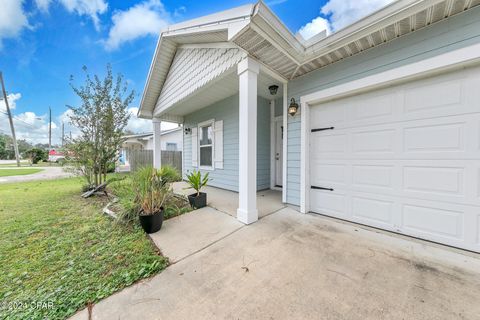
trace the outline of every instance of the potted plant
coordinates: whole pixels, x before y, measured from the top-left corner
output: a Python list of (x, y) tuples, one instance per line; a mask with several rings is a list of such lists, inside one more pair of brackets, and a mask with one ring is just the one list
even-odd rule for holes
[(188, 196), (188, 199), (191, 206), (196, 209), (204, 207), (207, 205), (207, 197), (206, 193), (200, 192), (201, 188), (206, 185), (210, 181), (209, 177), (209, 173), (206, 173), (203, 177), (200, 171), (193, 170), (195, 171), (187, 175), (187, 182), (190, 186), (186, 189), (193, 189), (197, 192)]
[(135, 201), (139, 206), (139, 219), (142, 227), (146, 233), (153, 233), (160, 230), (163, 222), (164, 210), (163, 206), (167, 199), (171, 194), (168, 183), (165, 183), (162, 178), (161, 173), (152, 167), (147, 167), (139, 170), (133, 175), (133, 188), (135, 195)]

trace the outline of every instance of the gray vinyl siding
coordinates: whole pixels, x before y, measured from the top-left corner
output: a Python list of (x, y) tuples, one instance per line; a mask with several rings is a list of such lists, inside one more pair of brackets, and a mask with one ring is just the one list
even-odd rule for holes
[[(224, 147), (223, 156), (224, 158), (223, 169), (207, 170), (200, 170), (204, 173), (209, 172), (212, 179), (209, 185), (238, 192), (239, 166), (239, 118), (238, 95), (234, 95), (207, 107), (185, 116), (184, 126), (187, 128), (197, 127), (198, 123), (212, 119), (216, 121), (223, 120), (223, 133)], [(257, 149), (257, 190), (269, 188), (270, 180), (270, 111), (269, 102), (265, 99), (259, 97), (258, 102), (258, 124), (257, 128), (258, 132)], [(191, 134), (184, 135), (184, 153), (183, 174), (185, 179), (187, 173), (191, 172), (194, 168), (192, 166)]]
[[(420, 30), (378, 47), (369, 50), (298, 78), (288, 83), (288, 98), (294, 97), (298, 103), (301, 96), (391, 69), (412, 63), (460, 48), (475, 44), (480, 42), (480, 6), (471, 10)], [(300, 205), (300, 115), (298, 114), (294, 117), (288, 116), (287, 197), (287, 202), (296, 205)]]
[(259, 96), (257, 103), (257, 190), (262, 190), (270, 188), (270, 118), (270, 105), (269, 101)]

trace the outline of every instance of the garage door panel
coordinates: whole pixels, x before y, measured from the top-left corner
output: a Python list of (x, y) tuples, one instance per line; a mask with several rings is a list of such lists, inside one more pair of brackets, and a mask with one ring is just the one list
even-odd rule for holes
[(373, 224), (376, 226), (380, 226), (389, 229), (393, 229), (393, 219), (394, 201), (386, 201), (373, 198), (354, 196), (352, 199), (352, 211), (353, 217), (357, 218), (360, 222), (369, 224)]
[(311, 107), (310, 127), (336, 127), (332, 130), (310, 133), (310, 185), (334, 189), (332, 191), (310, 190), (310, 207), (311, 211), (442, 243), (480, 252), (480, 89), (480, 68), (476, 68), (475, 73), (471, 70), (455, 72), (351, 97)]
[[(465, 78), (456, 76), (451, 79), (445, 79), (431, 81), (431, 79), (417, 82), (414, 86), (409, 87), (405, 87), (405, 91), (404, 107), (405, 113), (428, 112), (435, 112), (435, 109), (457, 109), (460, 107), (465, 106), (465, 93), (464, 95)], [(450, 110), (456, 113), (458, 113), (458, 110)]]
[(459, 240), (463, 239), (464, 235), (464, 213), (460, 210), (448, 210), (443, 207), (441, 209), (437, 206), (423, 206), (411, 204), (404, 204), (402, 208), (402, 215), (403, 227), (404, 229), (413, 233), (419, 232), (428, 236), (432, 236), (431, 239), (448, 238)]
[(418, 192), (432, 194), (436, 194), (460, 196), (465, 196), (464, 191), (464, 167), (434, 167), (430, 166), (426, 167), (416, 166), (407, 166), (403, 168), (404, 190), (408, 192)]
[(328, 135), (326, 134), (322, 135), (318, 134), (312, 134), (311, 144), (313, 148), (317, 149), (318, 151), (317, 153), (313, 153), (315, 157), (318, 153), (319, 157), (324, 157), (329, 154), (344, 154), (346, 150), (348, 136), (345, 134), (332, 134)]
[(412, 153), (421, 152), (465, 152), (465, 138), (466, 122), (462, 122), (459, 123), (427, 124), (404, 128), (403, 134), (404, 146), (404, 151)]
[(382, 165), (353, 165), (352, 172), (352, 183), (358, 187), (366, 187), (385, 188), (391, 190), (393, 189), (393, 182), (394, 166)]
[(349, 212), (347, 204), (347, 195), (342, 193), (338, 191), (334, 193), (329, 191), (316, 190), (312, 190), (310, 197), (312, 200), (312, 209), (316, 212), (328, 215), (331, 215), (343, 218), (347, 217)]
[(341, 164), (323, 163), (313, 162), (311, 165), (311, 173), (312, 177), (311, 181), (312, 185), (329, 184), (327, 185), (336, 184), (346, 184), (347, 180), (346, 181), (347, 174), (346, 170), (348, 170), (347, 166)]
[(312, 119), (316, 119), (312, 122), (312, 128), (321, 127), (326, 127), (331, 126), (328, 124), (335, 123), (339, 125), (345, 122), (347, 116), (348, 108), (342, 108), (337, 106), (341, 106), (337, 102), (333, 102), (325, 108), (320, 109), (312, 110), (311, 117)]
[(477, 240), (477, 245), (479, 245), (480, 247), (480, 214), (478, 214), (476, 218), (477, 222), (476, 236)]
[[(367, 119), (370, 121), (375, 118), (382, 117), (383, 119), (386, 117), (391, 117), (393, 114), (393, 109), (395, 101), (393, 95), (388, 92), (381, 92), (368, 95), (366, 95), (364, 99), (351, 99), (352, 101), (351, 110), (352, 108), (351, 116), (353, 121), (358, 120), (362, 120)], [(377, 121), (384, 122), (380, 118), (375, 120)]]
[(395, 130), (389, 129), (391, 130), (372, 130), (352, 133), (352, 142), (353, 152), (356, 153), (389, 152), (393, 154), (394, 150)]

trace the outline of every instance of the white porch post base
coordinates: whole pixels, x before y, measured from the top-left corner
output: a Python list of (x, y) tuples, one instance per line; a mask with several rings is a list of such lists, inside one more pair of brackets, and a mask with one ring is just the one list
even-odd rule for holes
[(161, 168), (161, 121), (158, 119), (154, 119), (152, 120), (153, 124), (153, 163), (154, 168), (159, 169)]
[(249, 224), (258, 220), (257, 201), (256, 197), (257, 183), (256, 179), (257, 177), (257, 79), (259, 72), (259, 64), (251, 58), (247, 57), (238, 64), (239, 86), (239, 207), (237, 210), (237, 218), (241, 223)]
[(258, 221), (258, 211), (257, 209), (251, 210), (250, 211), (239, 208), (237, 210), (237, 219), (241, 222), (245, 224), (250, 224), (255, 222)]

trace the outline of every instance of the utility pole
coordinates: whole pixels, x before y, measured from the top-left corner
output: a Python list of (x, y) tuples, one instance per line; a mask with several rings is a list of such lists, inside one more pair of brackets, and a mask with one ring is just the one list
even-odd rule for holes
[(64, 146), (64, 122), (62, 122), (62, 134), (61, 143), (63, 149)]
[(12, 136), (13, 141), (14, 149), (17, 165), (17, 167), (20, 167), (20, 160), (18, 148), (13, 121), (11, 112), (10, 110), (6, 92), (4, 83), (3, 78), (2, 72), (0, 72), (0, 80), (2, 87), (3, 94), (3, 98), (5, 102), (7, 113), (9, 120)]
[(51, 107), (49, 107), (49, 153), (51, 149), (51, 128), (52, 122)]

